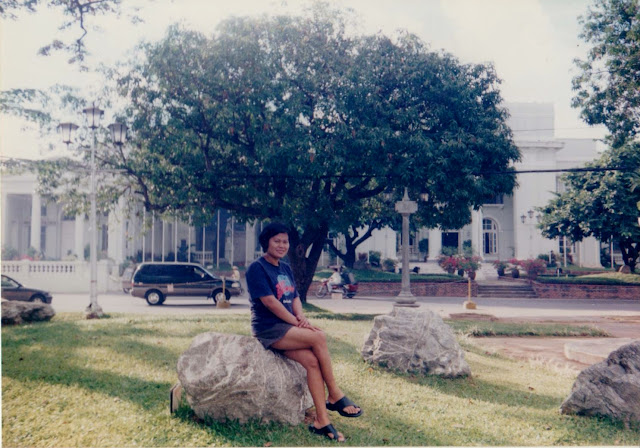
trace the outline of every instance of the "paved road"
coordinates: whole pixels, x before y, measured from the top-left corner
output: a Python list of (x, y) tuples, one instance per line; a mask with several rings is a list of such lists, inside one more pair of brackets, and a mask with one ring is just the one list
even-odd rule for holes
[[(145, 300), (122, 293), (108, 293), (98, 295), (98, 302), (105, 313), (128, 313), (162, 315), (185, 314), (220, 313), (249, 313), (249, 303), (247, 297), (231, 297), (231, 308), (218, 310), (211, 300), (203, 298), (193, 298), (171, 297), (161, 306), (149, 306)], [(82, 312), (89, 305), (89, 294), (73, 294), (55, 293), (53, 299), (52, 305), (56, 312)]]
[[(640, 300), (604, 300), (556, 299), (506, 299), (476, 298), (477, 310), (467, 310), (463, 308), (464, 298), (434, 297), (417, 297), (417, 302), (423, 307), (437, 312), (445, 317), (453, 313), (472, 312), (510, 318), (554, 318), (618, 316), (640, 316)], [(144, 299), (137, 298), (121, 293), (100, 294), (98, 300), (105, 313), (132, 313), (162, 315), (180, 314), (223, 313), (249, 313), (249, 303), (246, 295), (231, 298), (231, 309), (217, 309), (210, 300), (202, 298), (170, 298), (161, 306), (149, 306)], [(381, 314), (392, 311), (394, 297), (358, 297), (354, 299), (337, 300), (310, 298), (310, 303), (334, 312), (345, 313)], [(53, 306), (56, 312), (82, 312), (89, 302), (88, 294), (67, 294), (59, 293), (54, 295)]]

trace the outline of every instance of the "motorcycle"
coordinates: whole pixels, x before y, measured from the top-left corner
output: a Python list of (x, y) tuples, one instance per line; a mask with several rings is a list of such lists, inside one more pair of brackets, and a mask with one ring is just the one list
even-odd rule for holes
[[(345, 297), (349, 298), (353, 298), (356, 294), (358, 290), (358, 284), (352, 274), (348, 273), (342, 275), (343, 283), (339, 285), (331, 285), (331, 292), (341, 292)], [(324, 279), (321, 283), (316, 291), (316, 296), (320, 298), (326, 296), (329, 292), (329, 279)]]

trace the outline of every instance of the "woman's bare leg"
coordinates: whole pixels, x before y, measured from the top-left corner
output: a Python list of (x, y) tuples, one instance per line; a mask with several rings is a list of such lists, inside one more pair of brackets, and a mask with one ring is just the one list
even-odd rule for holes
[[(284, 351), (305, 349), (309, 349), (315, 356), (318, 362), (324, 384), (326, 384), (328, 391), (328, 399), (332, 404), (342, 398), (344, 394), (337, 385), (332, 368), (331, 359), (326, 340), (326, 336), (323, 331), (304, 328), (293, 327), (286, 333), (284, 337), (272, 345), (272, 347)], [(350, 406), (343, 409), (349, 413), (357, 413), (360, 409), (354, 406)]]
[[(285, 356), (301, 364), (307, 370), (307, 382), (316, 410), (316, 416), (314, 422), (314, 426), (318, 429), (322, 428), (330, 424), (330, 421), (325, 401), (325, 385), (320, 367), (317, 359), (313, 352), (309, 349), (299, 349), (297, 350), (287, 350), (283, 352)], [(344, 437), (342, 433), (338, 433), (338, 441), (345, 441)]]

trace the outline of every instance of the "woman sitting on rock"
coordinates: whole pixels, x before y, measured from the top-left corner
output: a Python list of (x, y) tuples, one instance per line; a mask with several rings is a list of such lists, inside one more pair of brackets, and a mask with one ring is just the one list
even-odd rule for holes
[[(251, 264), (246, 273), (246, 278), (251, 304), (253, 334), (265, 347), (280, 352), (287, 357), (301, 364), (307, 370), (307, 382), (316, 410), (315, 422), (308, 427), (312, 433), (325, 436), (331, 440), (345, 441), (344, 436), (336, 430), (330, 422), (328, 410), (336, 411), (346, 417), (359, 417), (363, 411), (351, 401), (337, 386), (333, 372), (325, 334), (322, 330), (310, 324), (304, 314), (290, 266), (280, 260), (289, 252), (289, 240), (287, 227), (279, 223), (271, 223), (264, 228), (258, 239), (264, 252), (263, 256)], [(325, 396), (325, 384), (329, 395)]]

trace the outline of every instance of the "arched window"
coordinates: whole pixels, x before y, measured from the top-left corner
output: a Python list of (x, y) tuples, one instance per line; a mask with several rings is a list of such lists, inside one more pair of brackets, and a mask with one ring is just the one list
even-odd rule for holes
[(483, 253), (486, 255), (493, 255), (498, 253), (498, 229), (497, 225), (493, 219), (485, 218), (483, 220)]

